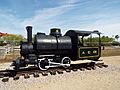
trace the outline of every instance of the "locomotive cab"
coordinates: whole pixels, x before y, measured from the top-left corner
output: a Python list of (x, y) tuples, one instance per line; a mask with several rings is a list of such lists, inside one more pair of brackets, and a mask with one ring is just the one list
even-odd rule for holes
[(70, 30), (64, 35), (66, 36), (70, 36), (72, 41), (72, 54), (71, 56), (72, 60), (80, 60), (87, 59), (94, 60), (98, 60), (101, 55), (101, 45), (100, 34), (102, 34), (98, 31), (82, 31), (74, 30)]

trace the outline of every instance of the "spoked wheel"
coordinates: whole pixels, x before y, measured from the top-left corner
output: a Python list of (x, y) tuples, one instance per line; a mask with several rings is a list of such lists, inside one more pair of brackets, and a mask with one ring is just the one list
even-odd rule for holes
[[(66, 65), (62, 67), (67, 68), (69, 67), (71, 63), (71, 59), (68, 57), (64, 57), (61, 62), (62, 64), (66, 64)], [(69, 65), (69, 66), (68, 67), (68, 65)]]
[(48, 59), (39, 59), (38, 62), (38, 66), (40, 70), (47, 70), (49, 68), (46, 68), (47, 65), (48, 67), (49, 63)]

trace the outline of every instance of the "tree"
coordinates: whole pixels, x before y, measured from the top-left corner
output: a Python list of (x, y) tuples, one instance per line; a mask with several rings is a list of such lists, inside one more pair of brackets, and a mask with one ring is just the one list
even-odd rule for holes
[(118, 42), (119, 36), (119, 35), (115, 35), (115, 38)]
[(10, 36), (4, 36), (0, 38), (0, 40), (2, 43), (6, 42), (12, 44), (19, 45), (20, 43), (20, 41), (24, 41), (26, 39), (21, 35), (12, 35)]
[(107, 36), (102, 36), (101, 38), (101, 42), (113, 42), (114, 40), (115, 39)]
[[(114, 40), (115, 39), (107, 36), (102, 36), (101, 38), (101, 42), (113, 42)], [(97, 37), (93, 37), (92, 40), (92, 42), (98, 42), (99, 38)], [(89, 42), (90, 40), (90, 38), (88, 38), (84, 41)]]

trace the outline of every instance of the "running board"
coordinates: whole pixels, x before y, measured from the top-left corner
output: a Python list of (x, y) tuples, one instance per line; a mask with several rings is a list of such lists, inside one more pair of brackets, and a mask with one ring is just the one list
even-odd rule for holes
[(88, 63), (95, 62), (96, 63), (103, 62), (103, 60), (94, 61), (92, 60), (77, 60), (75, 61), (71, 61), (71, 64), (79, 64)]

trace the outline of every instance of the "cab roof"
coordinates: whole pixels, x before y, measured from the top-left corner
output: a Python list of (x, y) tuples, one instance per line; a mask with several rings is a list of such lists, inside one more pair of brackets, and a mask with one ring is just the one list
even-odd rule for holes
[(98, 35), (102, 34), (102, 33), (96, 30), (97, 31), (89, 31), (77, 30), (70, 30), (66, 32), (65, 36), (69, 36), (67, 35), (72, 36), (77, 36), (75, 35), (80, 36), (87, 36), (94, 33), (94, 34), (98, 34)]

